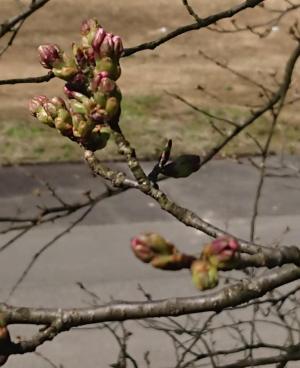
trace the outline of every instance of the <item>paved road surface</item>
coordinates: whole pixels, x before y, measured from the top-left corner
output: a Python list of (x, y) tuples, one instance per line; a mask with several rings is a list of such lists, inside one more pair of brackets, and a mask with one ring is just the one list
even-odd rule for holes
[[(24, 281), (9, 300), (12, 304), (21, 305), (59, 307), (86, 306), (92, 301), (75, 283), (80, 281), (99, 296), (104, 302), (110, 299), (143, 300), (143, 296), (138, 289), (138, 282), (155, 298), (194, 295), (198, 293), (191, 284), (188, 271), (172, 273), (153, 270), (137, 261), (129, 251), (129, 240), (135, 234), (146, 230), (159, 232), (185, 250), (195, 252), (206, 239), (204, 235), (180, 224), (169, 215), (161, 212), (152, 200), (132, 190), (118, 196), (109, 198), (98, 204), (82, 223), (48, 249), (33, 267)], [(258, 177), (257, 171), (245, 161), (242, 165), (232, 161), (214, 161), (190, 178), (163, 182), (161, 186), (171, 198), (195, 211), (205, 219), (244, 237), (249, 237), (249, 224)], [(0, 170), (0, 216), (16, 214), (32, 214), (37, 204), (50, 204), (55, 202), (45, 188), (33, 175), (50, 183), (64, 199), (72, 201), (82, 197), (83, 192), (90, 189), (94, 195), (104, 190), (103, 182), (92, 176), (84, 164), (67, 164), (2, 168)], [(299, 243), (300, 198), (300, 179), (294, 177), (268, 177), (264, 188), (257, 233), (258, 239), (271, 244), (279, 240), (285, 243)], [(94, 330), (81, 329), (62, 334), (53, 342), (44, 344), (38, 351), (50, 358), (57, 365), (62, 364), (65, 368), (90, 367), (106, 367), (115, 362), (118, 350), (115, 342), (107, 331)], [(1, 300), (7, 300), (9, 291), (37, 251), (78, 217), (79, 213), (56, 224), (48, 224), (33, 230), (2, 252), (0, 258)], [(144, 368), (143, 353), (149, 349), (153, 367), (174, 367), (174, 356), (170, 340), (162, 334), (143, 329), (135, 323), (127, 322), (129, 329), (135, 332), (129, 343), (130, 350)], [(10, 357), (7, 368), (47, 367), (51, 365), (31, 353), (21, 357)], [(12, 329), (17, 335), (25, 336), (33, 330), (19, 326)], [(273, 341), (280, 338), (266, 328), (265, 334), (272, 336)], [(12, 235), (2, 235), (0, 246)], [(300, 164), (298, 157), (289, 160), (295, 165)], [(279, 170), (277, 174), (289, 174), (291, 170)], [(114, 164), (119, 168), (125, 169), (123, 164)], [(145, 163), (145, 167), (149, 170), (151, 163)], [(275, 158), (273, 164), (277, 165)]]

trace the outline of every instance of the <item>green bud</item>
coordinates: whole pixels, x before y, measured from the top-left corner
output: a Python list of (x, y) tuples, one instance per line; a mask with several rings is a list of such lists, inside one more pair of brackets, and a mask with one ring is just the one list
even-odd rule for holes
[(117, 115), (120, 111), (120, 104), (116, 97), (109, 97), (107, 100), (106, 106), (105, 109), (109, 117), (110, 118), (111, 118)]
[(78, 72), (77, 68), (76, 67), (68, 66), (63, 66), (65, 67), (57, 68), (53, 68), (53, 70), (52, 70), (55, 76), (61, 79), (68, 81), (72, 79)]
[(47, 112), (46, 111), (42, 106), (37, 112), (36, 115), (37, 119), (42, 123), (47, 125), (51, 127), (54, 127), (54, 120), (51, 115)]
[(100, 73), (101, 72), (107, 72), (109, 78), (115, 80), (115, 81), (120, 77), (121, 73), (121, 69), (119, 64), (118, 61), (114, 61), (111, 57), (104, 57), (96, 60), (96, 66), (95, 70), (96, 74)]
[(218, 285), (218, 273), (217, 268), (207, 262), (203, 260), (199, 260), (194, 261), (191, 266), (192, 280), (197, 289), (202, 290), (212, 289)]
[(95, 19), (90, 19), (83, 21), (81, 27), (80, 32), (82, 36), (82, 44), (84, 47), (88, 47), (91, 46), (96, 33), (98, 28), (100, 27), (98, 21)]
[(64, 53), (63, 54), (63, 61), (60, 65), (53, 68), (52, 70), (55, 76), (59, 78), (64, 80), (69, 81), (78, 73), (78, 69), (76, 65), (76, 63), (74, 59), (69, 57)]
[(50, 102), (46, 102), (43, 106), (43, 107), (46, 112), (46, 113), (50, 115), (52, 119), (55, 119), (57, 117), (58, 113), (57, 107), (52, 103)]
[(70, 100), (70, 102), (69, 100), (72, 112), (72, 113), (85, 115), (86, 114), (88, 113), (87, 109), (84, 104), (74, 99)]
[(70, 114), (66, 109), (60, 108), (62, 109), (59, 109), (57, 118), (55, 120), (55, 126), (57, 130), (59, 130), (62, 135), (70, 137), (73, 135), (72, 119)]
[(90, 133), (93, 128), (93, 125), (90, 124), (90, 122), (88, 123), (85, 118), (81, 114), (75, 113), (73, 115), (72, 113), (73, 132), (74, 137), (80, 138), (84, 138)]
[(107, 97), (103, 92), (98, 91), (93, 94), (94, 99), (97, 104), (102, 109), (104, 109), (106, 105)]
[(78, 135), (79, 137), (84, 139), (89, 136), (94, 127), (94, 124), (89, 120), (81, 120), (78, 127)]
[(180, 270), (186, 268), (190, 268), (191, 264), (195, 259), (194, 257), (180, 253), (175, 252), (171, 255), (162, 255), (156, 256), (151, 260), (151, 264), (153, 267), (165, 270)]

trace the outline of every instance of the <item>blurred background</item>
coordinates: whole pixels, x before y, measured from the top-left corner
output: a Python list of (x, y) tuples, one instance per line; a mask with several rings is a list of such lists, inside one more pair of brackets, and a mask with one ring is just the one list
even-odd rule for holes
[[(143, 51), (122, 59), (122, 76), (119, 81), (124, 97), (123, 101), (122, 128), (137, 150), (142, 159), (154, 159), (168, 137), (174, 140), (174, 154), (184, 152), (202, 154), (220, 139), (220, 135), (213, 126), (213, 121), (170, 95), (176, 94), (209, 113), (239, 121), (249, 114), (252, 108), (262, 102), (262, 97), (255, 85), (248, 78), (275, 90), (289, 54), (295, 45), (288, 32), (297, 15), (297, 11), (288, 13), (278, 22), (272, 22), (279, 14), (260, 8), (244, 11), (236, 17), (237, 28), (244, 29), (238, 33), (230, 20), (224, 20), (209, 28), (186, 33), (164, 44), (152, 51)], [(180, 1), (156, 0), (148, 2), (138, 0), (90, 1), (52, 0), (25, 21), (13, 43), (0, 58), (0, 79), (46, 75), (38, 60), (37, 47), (45, 43), (56, 43), (70, 52), (71, 43), (79, 40), (79, 28), (82, 20), (91, 17), (96, 17), (107, 30), (123, 37), (124, 47), (132, 47), (141, 43), (157, 39), (180, 26), (195, 22)], [(1, 145), (0, 164), (33, 162), (81, 160), (81, 153), (77, 145), (62, 138), (53, 130), (42, 126), (31, 118), (27, 108), (28, 101), (33, 95), (42, 94), (49, 96), (62, 95), (62, 81), (52, 79), (49, 83), (0, 86), (0, 139)], [(299, 153), (300, 147), (299, 117), (296, 104), (291, 104), (285, 110), (280, 120), (272, 145), (272, 152)], [(194, 0), (189, 2), (201, 18), (241, 2), (234, 0)], [(257, 147), (245, 132), (224, 149), (222, 155), (234, 155), (257, 154)], [(31, 2), (27, 0), (1, 0), (0, 24), (21, 11)], [(260, 119), (249, 129), (260, 139), (264, 139), (269, 129), (267, 117)], [(109, 145), (108, 149), (101, 151), (99, 157), (103, 159), (119, 159), (113, 145)], [(268, 6), (277, 10), (287, 5), (280, 0), (268, 0)], [(7, 34), (1, 41), (1, 48), (5, 46), (11, 34)], [(264, 37), (265, 27), (257, 26), (268, 24), (268, 34)], [(229, 66), (235, 73), (229, 71), (220, 64)], [(217, 127), (226, 129), (219, 121)], [(241, 73), (246, 77), (240, 78), (236, 73)], [(294, 92), (299, 95), (296, 86)]]

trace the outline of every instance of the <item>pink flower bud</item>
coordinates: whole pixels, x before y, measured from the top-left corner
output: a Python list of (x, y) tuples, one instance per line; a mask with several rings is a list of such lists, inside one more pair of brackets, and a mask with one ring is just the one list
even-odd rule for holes
[(231, 237), (230, 237), (224, 236), (226, 237), (221, 237), (214, 240), (211, 244), (211, 252), (218, 257), (221, 262), (226, 261), (232, 259), (239, 248), (239, 244), (237, 240)]
[(158, 234), (154, 233), (145, 233), (147, 234), (142, 234), (135, 237), (131, 240), (131, 247), (133, 251), (137, 258), (146, 263), (151, 262), (155, 256), (169, 255), (173, 255), (175, 251), (175, 247), (164, 239), (163, 237)]
[(111, 94), (116, 88), (116, 84), (112, 79), (105, 77), (103, 78), (102, 78), (100, 83), (99, 90), (104, 93), (107, 94)]
[(92, 82), (92, 90), (95, 91), (97, 90), (100, 85), (100, 84), (103, 79), (108, 77), (109, 75), (109, 73), (105, 71), (101, 71), (103, 72), (97, 73)]
[(114, 52), (115, 56), (119, 59), (123, 53), (124, 50), (121, 38), (120, 36), (113, 36), (112, 41), (113, 39), (114, 48)]
[(58, 114), (58, 110), (56, 106), (52, 103), (50, 101), (45, 103), (44, 103), (43, 107), (46, 113), (53, 119), (55, 119), (56, 118)]
[(84, 47), (88, 47), (92, 46), (92, 44), (98, 29), (100, 27), (96, 19), (90, 19), (85, 21), (84, 21), (81, 26), (82, 44)]
[(66, 84), (63, 89), (65, 94), (66, 95), (68, 99), (74, 99), (75, 97), (75, 92), (68, 88)]
[(48, 102), (50, 100), (45, 96), (42, 95), (34, 97), (29, 101), (29, 109), (33, 116), (36, 116), (37, 112), (43, 107), (44, 103)]
[(64, 100), (62, 98), (58, 97), (54, 97), (50, 99), (50, 102), (58, 108), (62, 108), (66, 109), (66, 105)]
[(83, 49), (74, 43), (73, 42), (72, 49), (73, 53), (76, 63), (80, 69), (84, 69), (87, 67), (88, 61), (85, 53)]
[(71, 96), (74, 91), (85, 95), (88, 93), (87, 90), (87, 80), (83, 73), (77, 73), (76, 75), (67, 82), (64, 88), (65, 93), (68, 97), (69, 98), (76, 98)]
[(106, 33), (104, 38), (101, 42), (101, 45), (96, 49), (94, 46), (94, 50), (99, 57), (102, 58), (107, 56), (109, 57), (113, 57), (114, 55), (114, 50), (113, 35), (110, 33)]
[(98, 28), (95, 34), (92, 44), (92, 46), (96, 53), (99, 53), (100, 49), (101, 46), (103, 41), (107, 34), (105, 30), (102, 28)]
[(141, 241), (141, 239), (137, 238), (133, 238), (131, 241), (131, 248), (136, 257), (142, 261), (143, 262), (148, 263), (153, 259), (155, 255), (153, 251), (151, 249), (145, 242)]
[(57, 45), (53, 44), (45, 44), (47, 45), (42, 45), (38, 47), (38, 51), (40, 56), (40, 62), (43, 67), (49, 69), (51, 69), (57, 65), (57, 64), (62, 62), (62, 53), (60, 49)]
[(91, 65), (95, 65), (95, 55), (94, 51), (92, 47), (91, 47), (84, 49), (85, 56), (88, 61)]
[(86, 36), (87, 34), (93, 30), (96, 30), (99, 26), (98, 21), (95, 19), (87, 19), (89, 20), (84, 20), (81, 25), (80, 32), (82, 36)]
[(104, 124), (107, 122), (107, 112), (103, 109), (102, 109), (97, 106), (91, 111), (91, 112), (89, 116), (91, 120), (97, 123)]

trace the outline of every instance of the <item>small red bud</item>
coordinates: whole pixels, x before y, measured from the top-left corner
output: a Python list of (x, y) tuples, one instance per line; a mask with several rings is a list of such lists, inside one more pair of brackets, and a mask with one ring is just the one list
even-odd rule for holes
[(57, 45), (53, 44), (45, 44), (47, 45), (42, 45), (38, 47), (38, 51), (40, 56), (40, 62), (42, 66), (48, 69), (52, 69), (57, 63), (62, 62), (62, 54), (60, 49)]

